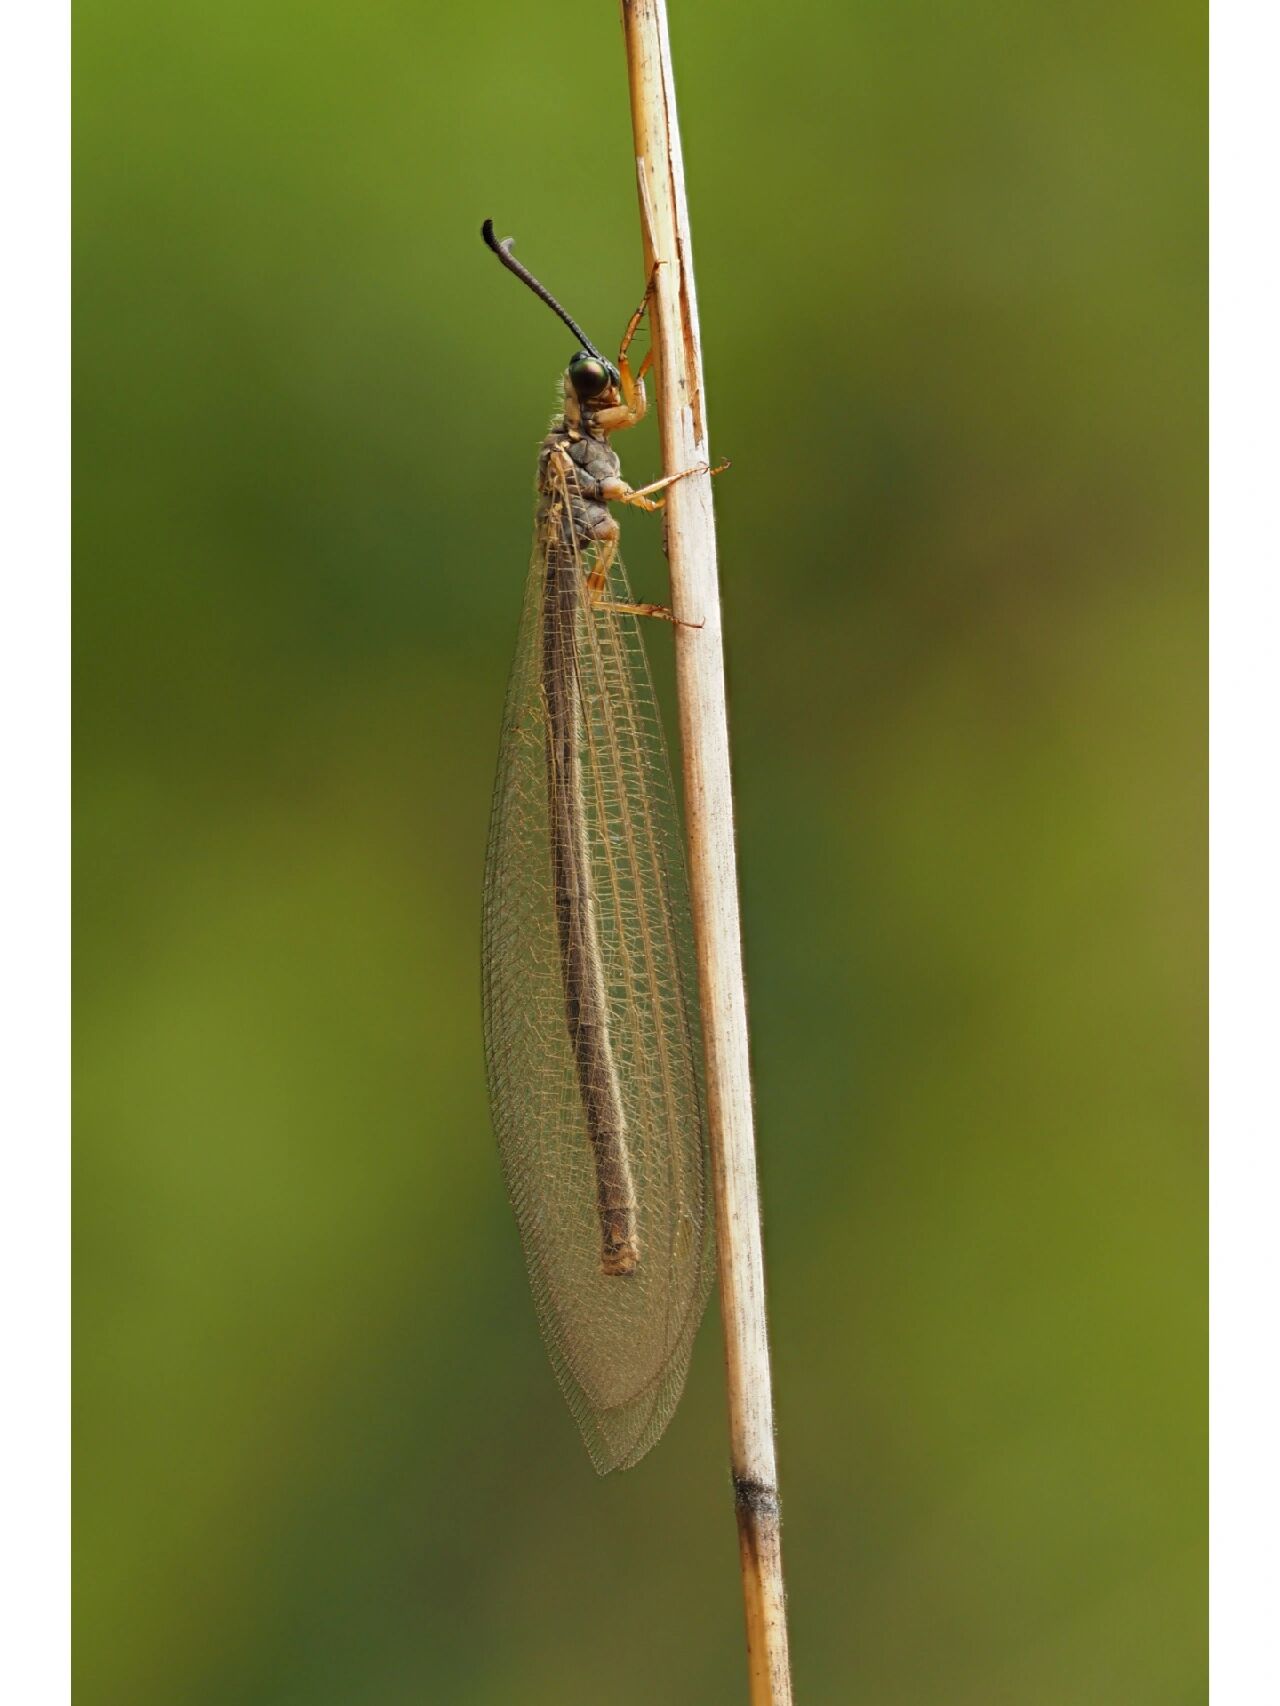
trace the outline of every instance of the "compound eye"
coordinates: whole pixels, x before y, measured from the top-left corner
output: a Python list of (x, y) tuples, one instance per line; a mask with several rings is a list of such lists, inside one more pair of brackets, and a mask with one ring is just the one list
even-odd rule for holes
[(570, 380), (579, 399), (586, 401), (598, 397), (611, 383), (611, 374), (606, 364), (598, 358), (585, 352), (580, 352), (571, 359), (568, 369)]

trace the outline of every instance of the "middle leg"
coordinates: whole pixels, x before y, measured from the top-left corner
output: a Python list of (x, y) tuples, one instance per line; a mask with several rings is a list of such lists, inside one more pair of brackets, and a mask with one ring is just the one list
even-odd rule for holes
[(652, 494), (662, 491), (677, 482), (694, 474), (708, 473), (715, 475), (725, 471), (731, 464), (726, 460), (712, 468), (705, 462), (664, 477), (639, 488), (633, 488), (619, 478), (601, 481), (601, 496), (605, 502), (619, 502), (652, 511), (662, 508), (662, 500), (653, 499)]

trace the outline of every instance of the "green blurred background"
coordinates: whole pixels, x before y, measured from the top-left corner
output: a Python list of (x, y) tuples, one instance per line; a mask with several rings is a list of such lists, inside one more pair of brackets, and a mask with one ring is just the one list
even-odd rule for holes
[[(741, 1702), (745, 1676), (716, 1314), (709, 1311), (683, 1404), (663, 1444), (632, 1473), (596, 1480), (545, 1364), (487, 1119), (478, 1011), (478, 898), (496, 734), (530, 540), (533, 459), (572, 340), (492, 262), (477, 234), (488, 214), (601, 343), (614, 341), (642, 286), (622, 44), (614, 5), (80, 2), (77, 47), (77, 1647), (81, 1706), (407, 1706), (411, 1703)], [(1201, 8), (1028, 1), (672, 5), (715, 449), (735, 466), (717, 483), (797, 1696), (878, 1706), (1174, 1706), (1204, 1700), (1205, 24)], [(635, 515), (625, 533), (641, 595), (663, 596), (658, 528)], [(659, 472), (652, 421), (624, 445), (633, 481)], [(668, 635), (649, 643), (668, 692)]]

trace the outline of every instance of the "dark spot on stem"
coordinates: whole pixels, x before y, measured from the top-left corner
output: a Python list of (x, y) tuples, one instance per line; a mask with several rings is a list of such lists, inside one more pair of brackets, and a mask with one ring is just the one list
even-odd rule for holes
[(780, 1516), (780, 1500), (776, 1489), (749, 1478), (734, 1476), (735, 1503), (740, 1510), (746, 1511), (757, 1517)]

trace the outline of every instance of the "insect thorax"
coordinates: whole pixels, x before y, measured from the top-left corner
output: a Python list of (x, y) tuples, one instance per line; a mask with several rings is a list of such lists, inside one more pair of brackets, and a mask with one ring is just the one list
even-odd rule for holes
[(605, 436), (593, 436), (560, 420), (554, 423), (540, 449), (538, 483), (540, 498), (539, 513), (542, 518), (553, 512), (567, 488), (572, 527), (579, 549), (586, 550), (603, 538), (616, 535), (616, 524), (601, 495), (601, 483), (620, 476), (620, 459)]

